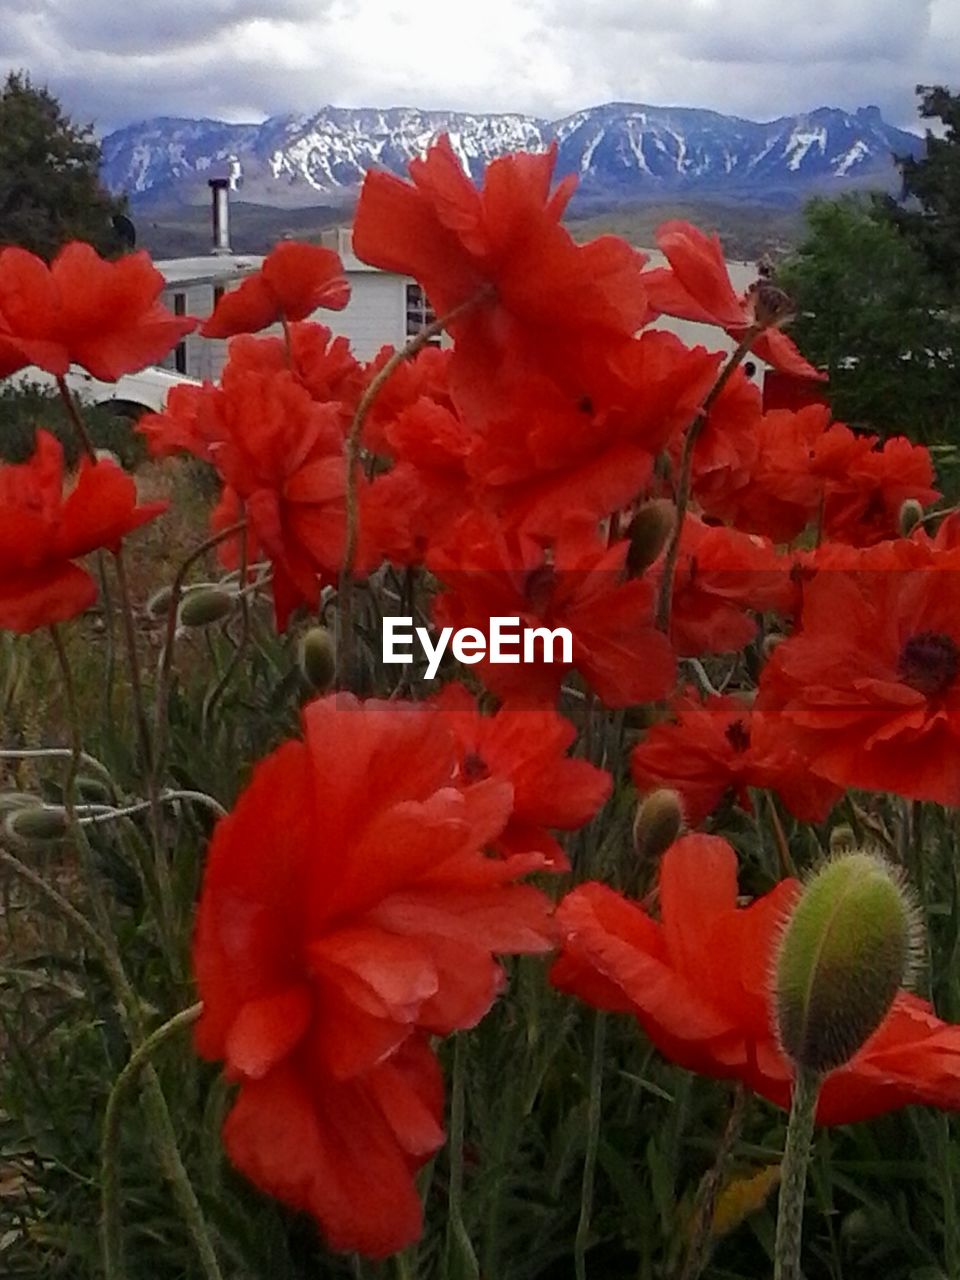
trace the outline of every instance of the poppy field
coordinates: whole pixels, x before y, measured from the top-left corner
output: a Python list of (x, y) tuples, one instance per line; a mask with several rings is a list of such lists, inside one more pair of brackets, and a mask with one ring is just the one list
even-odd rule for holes
[[(369, 172), (356, 209), (352, 247), (365, 263), (418, 281), (438, 318), (406, 347), (363, 363), (314, 314), (347, 306), (350, 286), (333, 250), (285, 240), (202, 321), (169, 313), (158, 300), (164, 282), (143, 252), (106, 262), (88, 244), (70, 243), (49, 265), (17, 247), (0, 251), (0, 378), (35, 365), (57, 378), (80, 462), (38, 421), (31, 455), (0, 466), (0, 1275), (88, 1280), (698, 1280), (956, 1280), (960, 1275), (960, 877), (960, 524), (927, 447), (834, 422), (826, 403), (769, 411), (742, 367), (750, 356), (798, 380), (823, 381), (790, 338), (791, 300), (764, 276), (742, 297), (732, 288), (718, 239), (678, 220), (660, 227), (661, 268), (616, 236), (575, 244), (561, 221), (574, 179), (553, 183), (555, 151), (495, 159), (475, 188), (444, 137), (401, 178)], [(161, 360), (195, 328), (231, 343), (221, 382), (180, 386), (136, 427), (153, 461), (130, 469), (97, 448), (64, 379), (71, 364), (109, 381)], [(386, 619), (487, 638), (504, 619), (571, 637), (555, 654), (383, 662)], [(709, 325), (717, 341), (693, 347), (655, 323), (665, 316)]]

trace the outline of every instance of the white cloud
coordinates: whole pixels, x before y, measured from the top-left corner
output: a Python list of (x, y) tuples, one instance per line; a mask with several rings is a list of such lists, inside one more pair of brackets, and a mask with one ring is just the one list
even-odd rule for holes
[(395, 105), (532, 112), (553, 117), (610, 99), (699, 106), (763, 119), (828, 104), (851, 108), (876, 102), (893, 123), (916, 123), (915, 83), (960, 81), (960, 0), (719, 0), (417, 0), (167, 0), (162, 4), (112, 0), (0, 0), (0, 62), (26, 69), (51, 88), (80, 119), (94, 118), (102, 129), (162, 113), (256, 120), (288, 110), (311, 111), (329, 102), (346, 106)]

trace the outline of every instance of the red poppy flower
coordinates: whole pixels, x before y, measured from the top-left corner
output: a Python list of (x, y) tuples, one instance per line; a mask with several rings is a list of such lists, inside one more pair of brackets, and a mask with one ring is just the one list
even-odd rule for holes
[[(386, 434), (388, 427), (402, 413), (421, 400), (428, 400), (451, 412), (456, 412), (449, 391), (449, 369), (453, 349), (427, 345), (413, 359), (401, 361), (382, 385), (369, 409), (363, 425), (362, 444), (369, 452), (388, 455), (391, 451)], [(365, 387), (376, 377), (395, 353), (393, 346), (384, 346), (373, 359), (364, 366), (362, 378)]]
[[(604, 1010), (632, 1013), (655, 1046), (673, 1063), (713, 1078), (738, 1078), (755, 1092), (783, 1107), (789, 1106), (792, 1070), (776, 1043), (769, 985), (775, 947), (784, 921), (800, 890), (797, 881), (786, 880), (745, 908), (738, 908), (737, 857), (720, 837), (697, 835), (682, 838), (665, 853), (659, 869), (660, 921), (653, 920), (641, 906), (598, 882), (578, 886), (560, 902), (556, 917), (564, 936), (561, 952), (550, 973), (553, 984)], [(820, 1125), (851, 1123), (919, 1102), (960, 1110), (960, 1027), (941, 1022), (926, 1002), (901, 992), (886, 1019), (850, 1062), (825, 1078), (816, 1117)]]
[(97, 548), (116, 549), (124, 535), (167, 510), (166, 501), (138, 506), (134, 480), (111, 461), (82, 461), (75, 487), (66, 498), (63, 493), (63, 454), (61, 445), (49, 432), (38, 430), (34, 454), (24, 465), (0, 465), (0, 627), (22, 633), (72, 618), (90, 606), (98, 595), (93, 576), (74, 562)]
[[(643, 277), (650, 305), (656, 312), (722, 328), (737, 342), (741, 341), (756, 324), (756, 292), (749, 291), (742, 297), (737, 295), (730, 281), (719, 237), (707, 235), (688, 223), (675, 220), (663, 223), (656, 235), (658, 245), (668, 260), (669, 267), (650, 270)], [(751, 344), (751, 351), (771, 366), (794, 376), (825, 381), (826, 375), (817, 370), (802, 357), (792, 340), (778, 328), (768, 326), (755, 336)]]
[(631, 775), (641, 793), (668, 786), (680, 795), (687, 824), (698, 827), (720, 804), (726, 795), (732, 795), (744, 810), (752, 811), (749, 788), (766, 788), (777, 793), (791, 813), (805, 821), (822, 822), (840, 797), (840, 789), (819, 778), (809, 776), (802, 757), (790, 744), (788, 735), (780, 731), (777, 715), (764, 715), (733, 696), (711, 696), (703, 702), (687, 696), (674, 703), (671, 720), (654, 724), (631, 754)]
[[(738, 652), (755, 638), (758, 624), (750, 612), (787, 611), (793, 603), (795, 591), (790, 575), (791, 561), (779, 555), (769, 540), (721, 526), (710, 526), (688, 513), (683, 524), (673, 588), (669, 636), (678, 654), (685, 656)], [(660, 574), (655, 565), (650, 577), (659, 582)]]
[(212, 314), (201, 326), (201, 335), (211, 338), (225, 338), (239, 334), (255, 333), (283, 320), (288, 323), (304, 320), (319, 308), (343, 310), (349, 301), (350, 289), (338, 254), (327, 248), (291, 241), (284, 241), (275, 246), (265, 258), (259, 271), (247, 277), (237, 288), (222, 295)]
[[(272, 587), (278, 628), (285, 629), (292, 609), (302, 603), (315, 608), (323, 585), (339, 574), (345, 538), (346, 473), (343, 455), (343, 419), (339, 402), (317, 403), (290, 370), (263, 373), (229, 363), (220, 384), (171, 394), (166, 414), (146, 416), (140, 427), (155, 454), (184, 448), (214, 465), (226, 488), (214, 515), (214, 529), (224, 529), (241, 518), (241, 503), (248, 526), (248, 558), (263, 555), (273, 563)], [(416, 499), (412, 477), (403, 474), (367, 480), (358, 470), (358, 502), (360, 510), (360, 539), (355, 564), (361, 573), (374, 567), (394, 546), (405, 547), (409, 541), (408, 514)], [(239, 544), (220, 544), (221, 561), (233, 570), (239, 566)]]
[(513, 154), (489, 163), (481, 190), (475, 189), (446, 135), (421, 158), (410, 162), (410, 184), (379, 170), (366, 174), (354, 222), (353, 247), (359, 257), (375, 266), (418, 279), (440, 317), (472, 299), (474, 304), (448, 326), (456, 341), (450, 374), (459, 409), (481, 422), (498, 407), (503, 387), (518, 387), (531, 372), (543, 372), (574, 381), (637, 331), (648, 315), (640, 279), (643, 258), (619, 238), (606, 237), (578, 246), (559, 222), (576, 180), (567, 177), (551, 195), (550, 184), (556, 160), (556, 144), (543, 154)]
[(341, 336), (334, 338), (330, 329), (320, 324), (304, 321), (288, 325), (289, 344), (280, 337), (255, 337), (244, 334), (232, 339), (229, 348), (230, 367), (265, 373), (289, 370), (317, 403), (337, 402), (340, 406), (345, 431), (351, 419), (363, 386), (363, 368), (351, 352), (348, 339)]
[(165, 282), (143, 251), (112, 261), (102, 260), (90, 245), (73, 241), (59, 252), (50, 266), (21, 248), (9, 247), (0, 252), (0, 378), (32, 363), (56, 376), (64, 376), (72, 363), (80, 365), (98, 379), (111, 382), (161, 360), (197, 323), (190, 317), (175, 317), (157, 300)]
[(251, 782), (212, 837), (198, 912), (193, 962), (203, 1010), (195, 1038), (202, 1056), (222, 1060), (241, 1090), (224, 1132), (229, 1155), (242, 1172), (287, 1203), (312, 1214), (335, 1247), (381, 1256), (410, 1244), (420, 1231), (420, 1212), (412, 1172), (441, 1142), (438, 1074), (423, 1037), (472, 1026), (487, 1012), (505, 980), (494, 954), (544, 951), (551, 943), (550, 902), (540, 891), (514, 882), (542, 860), (537, 854), (491, 859), (484, 849), (501, 834), (511, 812), (510, 784), (492, 780), (458, 788), (454, 745), (431, 709), (336, 695), (310, 703), (304, 713), (304, 741), (286, 742), (257, 766)]
[(577, 734), (573, 725), (556, 711), (502, 707), (492, 715), (482, 715), (468, 691), (460, 684), (450, 684), (434, 699), (444, 723), (453, 734), (459, 757), (458, 780), (466, 788), (488, 778), (510, 781), (513, 788), (513, 806), (509, 821), (497, 842), (497, 848), (506, 853), (534, 850), (543, 853), (545, 865), (554, 870), (570, 869), (566, 855), (548, 828), (573, 831), (592, 819), (611, 794), (611, 775), (584, 760), (568, 758), (567, 753)]
[(570, 632), (572, 661), (565, 662), (559, 637), (553, 646), (553, 662), (544, 662), (541, 647), (532, 663), (521, 659), (515, 664), (480, 661), (476, 674), (500, 697), (535, 704), (554, 703), (565, 675), (573, 668), (578, 670), (608, 706), (623, 706), (663, 697), (672, 684), (676, 664), (667, 639), (653, 626), (653, 589), (641, 578), (625, 581), (626, 539), (608, 547), (598, 538), (594, 521), (571, 517), (555, 539), (546, 547), (534, 540), (506, 534), (495, 520), (473, 515), (463, 521), (447, 545), (433, 549), (426, 562), (446, 589), (434, 599), (433, 616), (437, 625), (479, 630), (488, 642), (493, 617), (519, 618), (520, 628), (564, 628)]
[[(818, 514), (823, 492), (823, 478), (813, 475), (814, 452), (832, 420), (826, 405), (813, 403), (799, 410), (776, 410), (760, 414), (759, 397), (752, 416), (731, 416), (723, 434), (736, 433), (741, 440), (745, 432), (750, 444), (725, 459), (720, 456), (712, 472), (695, 474), (694, 493), (704, 511), (749, 533), (765, 535), (776, 543), (787, 543), (800, 534)], [(724, 396), (718, 398), (717, 408), (721, 407)]]
[(622, 346), (610, 360), (605, 379), (596, 383), (596, 396), (575, 400), (558, 385), (545, 378), (530, 377), (522, 389), (505, 400), (477, 437), (468, 459), (469, 471), (506, 524), (534, 535), (554, 536), (572, 510), (602, 520), (647, 492), (656, 456), (669, 440), (688, 428), (714, 381), (717, 360), (700, 348), (688, 352), (674, 335), (650, 331)]
[(867, 546), (898, 536), (900, 510), (904, 501), (914, 499), (925, 505), (934, 501), (940, 493), (933, 485), (934, 469), (928, 449), (900, 437), (887, 439), (878, 450), (877, 436), (857, 436), (844, 424), (834, 423), (815, 446), (811, 469), (821, 484), (825, 494), (822, 527), (824, 537), (858, 546)]
[(782, 732), (807, 761), (811, 771), (837, 784), (950, 805), (960, 804), (960, 566), (956, 552), (935, 552), (915, 542), (884, 544), (858, 556), (858, 569), (829, 568), (821, 556), (819, 572), (805, 584), (799, 632), (776, 647), (762, 674), (757, 706), (780, 716)]

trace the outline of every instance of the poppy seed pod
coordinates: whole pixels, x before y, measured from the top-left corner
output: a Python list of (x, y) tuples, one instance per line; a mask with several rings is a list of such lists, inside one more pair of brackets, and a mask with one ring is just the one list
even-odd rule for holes
[(907, 538), (923, 517), (923, 508), (920, 502), (914, 498), (909, 498), (904, 501), (900, 507), (898, 520), (900, 535)]
[(35, 805), (16, 809), (8, 814), (5, 824), (7, 832), (20, 840), (27, 842), (44, 842), (62, 839), (66, 833), (67, 827), (66, 813), (63, 808), (56, 806)]
[(180, 624), (187, 627), (200, 627), (210, 625), (224, 619), (232, 612), (235, 601), (234, 595), (219, 588), (204, 588), (190, 593), (181, 604), (179, 618)]
[(856, 837), (853, 828), (848, 824), (841, 824), (831, 829), (829, 836), (829, 849), (831, 854), (838, 854), (853, 851), (856, 845)]
[(173, 587), (169, 584), (162, 587), (150, 596), (146, 603), (146, 612), (152, 617), (160, 617), (168, 612), (173, 596)]
[(668, 788), (661, 788), (650, 793), (638, 806), (633, 825), (633, 838), (635, 851), (642, 861), (657, 861), (680, 836), (684, 823), (681, 799), (677, 792)]
[(307, 631), (302, 639), (300, 647), (299, 664), (305, 679), (316, 692), (325, 693), (331, 688), (336, 677), (336, 652), (332, 635), (326, 627), (316, 626)]
[(855, 850), (828, 861), (808, 882), (783, 931), (776, 959), (775, 1004), (777, 1029), (783, 1051), (798, 1066), (817, 1073), (829, 1072), (849, 1061), (884, 1019), (912, 966), (918, 927), (916, 913), (893, 868), (880, 856)]
[(676, 523), (676, 510), (672, 502), (666, 499), (655, 499), (643, 504), (635, 514), (626, 531), (629, 542), (626, 562), (628, 573), (632, 578), (638, 576), (656, 561), (672, 534)]

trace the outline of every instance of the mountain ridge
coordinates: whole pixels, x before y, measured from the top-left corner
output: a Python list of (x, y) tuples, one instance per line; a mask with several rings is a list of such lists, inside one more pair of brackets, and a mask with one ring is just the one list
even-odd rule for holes
[(869, 185), (891, 189), (897, 180), (893, 154), (921, 154), (923, 139), (887, 124), (875, 105), (848, 112), (831, 106), (761, 122), (704, 109), (612, 101), (551, 120), (526, 114), (423, 110), (412, 107), (374, 108), (324, 107), (313, 113), (277, 115), (259, 124), (165, 116), (143, 121), (108, 134), (102, 141), (102, 176), (112, 191), (126, 191), (134, 202), (196, 203), (206, 199), (207, 178), (225, 174), (243, 200), (282, 207), (351, 203), (366, 171), (377, 164), (400, 175), (440, 132), (446, 132), (467, 172), (476, 180), (489, 160), (513, 150), (540, 150), (557, 143), (557, 178), (573, 172), (579, 179), (577, 199), (581, 207), (678, 196), (752, 198), (792, 204), (819, 190), (839, 192)]

